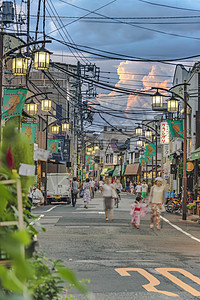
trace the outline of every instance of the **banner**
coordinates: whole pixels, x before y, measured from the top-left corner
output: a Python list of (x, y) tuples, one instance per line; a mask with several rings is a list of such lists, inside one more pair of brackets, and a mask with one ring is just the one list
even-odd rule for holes
[(161, 122), (160, 129), (160, 144), (166, 145), (164, 144), (169, 144), (169, 126), (167, 122)]
[(145, 158), (140, 158), (140, 165), (144, 167), (145, 165), (146, 167), (146, 163)]
[(5, 89), (4, 92), (3, 99), (2, 116), (2, 120), (13, 117), (20, 116), (22, 115), (22, 112), (26, 97), (27, 91), (29, 90), (25, 89)]
[(93, 162), (93, 156), (91, 155), (86, 155), (85, 165), (91, 165)]
[(147, 143), (146, 146), (146, 150), (145, 154), (148, 156), (152, 156), (150, 157), (155, 156), (155, 144), (153, 143)]
[(171, 139), (178, 138), (184, 139), (182, 138), (184, 138), (183, 121), (184, 120), (167, 120), (168, 126), (169, 124), (170, 132)]
[(146, 165), (147, 164), (152, 162), (152, 156), (147, 154), (145, 154), (145, 159), (144, 157), (145, 160)]
[(48, 142), (48, 149), (50, 152), (51, 153), (58, 153), (59, 140), (57, 139), (49, 139)]
[(35, 140), (37, 125), (37, 123), (22, 123), (21, 130), (22, 134), (24, 135), (26, 140), (31, 144), (34, 144)]

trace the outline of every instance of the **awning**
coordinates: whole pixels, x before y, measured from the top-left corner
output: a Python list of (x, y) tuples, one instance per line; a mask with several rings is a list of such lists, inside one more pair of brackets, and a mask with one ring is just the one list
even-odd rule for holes
[[(112, 177), (117, 177), (121, 176), (121, 166), (116, 166), (114, 171), (112, 175)], [(122, 176), (124, 176), (124, 172), (125, 170), (124, 166), (122, 166)]]
[(101, 175), (105, 175), (110, 169), (111, 168), (104, 168), (101, 173)]
[(126, 168), (125, 175), (140, 175), (141, 172), (141, 168), (139, 163), (134, 163), (136, 164), (128, 164)]
[(198, 148), (194, 151), (191, 153), (191, 160), (199, 159), (200, 157), (200, 147)]

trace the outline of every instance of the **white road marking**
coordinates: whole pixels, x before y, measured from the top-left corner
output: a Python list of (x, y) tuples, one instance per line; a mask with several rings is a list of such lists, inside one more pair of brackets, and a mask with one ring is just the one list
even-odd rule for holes
[(120, 253), (133, 253), (131, 252), (136, 253), (146, 253), (146, 251), (140, 250), (120, 250), (115, 252)]
[[(41, 220), (40, 219), (44, 217), (44, 215), (42, 214), (38, 217), (37, 221)], [(34, 222), (31, 222), (30, 225), (34, 225)]]
[[(74, 214), (98, 214), (102, 212), (94, 211), (75, 211), (71, 213)], [(105, 214), (104, 212), (103, 214)]]
[(173, 224), (174, 223), (172, 223), (167, 219), (161, 216), (162, 219), (167, 223), (177, 230), (184, 234), (190, 238), (200, 243), (200, 239), (199, 239), (185, 231), (178, 226)]
[(53, 210), (54, 209), (60, 205), (56, 205), (54, 206), (49, 209), (43, 212), (46, 213), (44, 212), (49, 212)]

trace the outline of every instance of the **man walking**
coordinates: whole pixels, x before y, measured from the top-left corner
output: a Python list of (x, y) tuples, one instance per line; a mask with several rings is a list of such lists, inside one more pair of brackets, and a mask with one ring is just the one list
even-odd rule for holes
[(90, 185), (92, 193), (91, 197), (92, 195), (92, 199), (94, 199), (95, 186), (95, 182), (92, 177), (90, 180)]
[(79, 185), (77, 181), (76, 177), (74, 177), (72, 182), (71, 185), (71, 192), (72, 202), (72, 206), (75, 207), (78, 193), (78, 189)]

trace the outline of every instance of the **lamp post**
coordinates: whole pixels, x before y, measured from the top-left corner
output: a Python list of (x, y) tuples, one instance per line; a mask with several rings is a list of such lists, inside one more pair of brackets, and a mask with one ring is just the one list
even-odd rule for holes
[[(187, 88), (188, 82), (187, 84), (186, 79), (184, 79), (184, 83), (173, 86), (171, 89), (159, 88), (151, 88), (159, 90), (158, 89), (172, 93), (172, 97), (173, 95), (181, 99), (184, 103), (184, 140), (183, 159), (183, 194), (182, 213), (182, 219), (185, 220), (187, 219), (186, 211), (187, 209), (186, 205), (187, 195), (187, 172), (186, 174), (187, 166), (187, 105), (190, 109), (191, 107), (187, 102), (188, 96), (187, 92)], [(175, 107), (177, 103), (171, 101), (175, 99), (170, 99), (168, 100), (170, 104), (168, 109), (172, 109), (172, 105), (173, 107), (173, 112), (175, 112)]]
[(136, 129), (136, 136), (142, 136), (143, 133), (141, 125), (140, 127), (139, 125)]
[[(158, 167), (157, 169), (158, 153), (158, 137), (159, 135), (158, 130), (158, 126), (157, 124), (158, 120), (154, 119), (156, 120), (153, 120), (146, 124), (142, 124), (148, 128), (149, 129), (145, 130), (145, 138), (151, 140), (152, 140), (152, 130), (155, 134), (155, 137), (154, 135), (155, 141), (155, 174), (157, 178), (158, 170), (157, 172)], [(148, 124), (152, 122), (155, 122), (155, 128), (154, 128)], [(152, 174), (153, 172), (153, 162), (152, 164)], [(153, 161), (153, 156), (152, 158), (152, 163)]]

